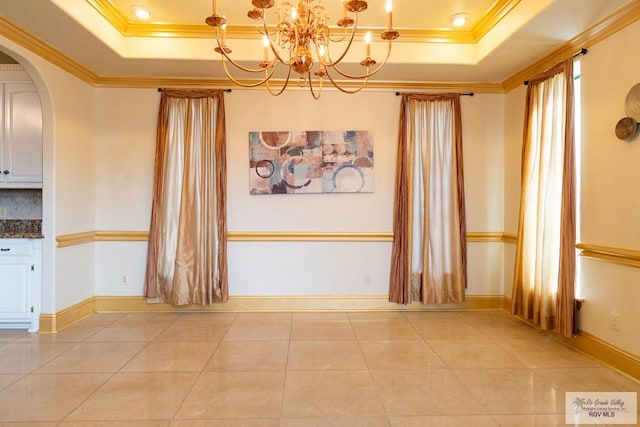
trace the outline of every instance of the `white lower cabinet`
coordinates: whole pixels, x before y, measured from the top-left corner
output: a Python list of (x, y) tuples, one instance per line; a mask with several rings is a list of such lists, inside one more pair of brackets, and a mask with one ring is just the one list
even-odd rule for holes
[(32, 331), (38, 331), (39, 299), (36, 290), (40, 281), (38, 276), (40, 263), (41, 243), (35, 240), (27, 239), (0, 239), (0, 329), (28, 329)]

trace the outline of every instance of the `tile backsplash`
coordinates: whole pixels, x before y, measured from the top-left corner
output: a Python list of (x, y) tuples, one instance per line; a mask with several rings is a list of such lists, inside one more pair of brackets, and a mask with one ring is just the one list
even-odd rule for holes
[(38, 189), (0, 189), (0, 214), (4, 214), (0, 219), (42, 220), (42, 190)]

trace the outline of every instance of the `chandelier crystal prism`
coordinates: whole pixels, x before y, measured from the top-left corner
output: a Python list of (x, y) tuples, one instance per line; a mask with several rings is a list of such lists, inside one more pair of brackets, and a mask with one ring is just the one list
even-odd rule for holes
[[(323, 0), (298, 0), (293, 3), (283, 1), (276, 5), (274, 0), (252, 0), (253, 8), (246, 15), (255, 21), (257, 29), (262, 36), (264, 59), (254, 68), (243, 65), (231, 57), (232, 51), (227, 45), (226, 29), (228, 20), (217, 12), (217, 0), (212, 1), (213, 14), (204, 21), (215, 29), (216, 46), (215, 51), (220, 55), (222, 67), (227, 77), (236, 84), (243, 87), (254, 87), (265, 85), (271, 95), (278, 96), (293, 82), (300, 87), (308, 87), (313, 97), (319, 100), (324, 84), (328, 79), (332, 86), (345, 93), (356, 93), (364, 89), (370, 78), (386, 64), (390, 56), (392, 43), (400, 34), (393, 29), (391, 0), (386, 1), (387, 29), (380, 34), (380, 38), (387, 43), (386, 56), (381, 64), (371, 57), (371, 35), (368, 31), (365, 36), (366, 54), (360, 62), (361, 72), (347, 72), (342, 65), (358, 34), (358, 16), (368, 8), (367, 2), (362, 0), (342, 1), (343, 16), (332, 27)], [(256, 79), (246, 81), (232, 76), (228, 62), (239, 72), (261, 75)], [(275, 15), (275, 24), (268, 24), (267, 14)], [(275, 78), (277, 70), (282, 70), (279, 79)], [(271, 8), (275, 8), (275, 13), (269, 13)]]

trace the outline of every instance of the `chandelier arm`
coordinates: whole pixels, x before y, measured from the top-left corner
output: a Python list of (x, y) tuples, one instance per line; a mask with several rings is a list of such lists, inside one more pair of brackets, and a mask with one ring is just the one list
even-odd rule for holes
[(323, 86), (323, 82), (322, 77), (319, 78), (319, 82), (318, 93), (315, 92), (312, 81), (311, 74), (312, 73), (308, 72), (309, 87), (313, 98), (317, 101), (319, 99), (322, 93)]
[(360, 86), (354, 90), (348, 90), (340, 86), (338, 82), (333, 79), (331, 75), (327, 69), (327, 76), (333, 85), (335, 87), (340, 91), (347, 94), (354, 94), (359, 92), (364, 89), (364, 88), (368, 82), (369, 78), (370, 77), (365, 77)]
[(369, 72), (369, 67), (367, 67), (367, 72), (362, 75), (352, 75), (342, 71), (337, 65), (337, 64), (332, 66), (331, 69), (335, 70), (339, 74), (344, 77), (354, 80), (368, 79), (378, 73), (387, 62), (390, 56), (391, 50), (391, 42), (388, 42), (388, 47), (387, 54), (383, 62), (376, 67), (373, 71)]
[[(266, 14), (264, 9), (263, 8), (262, 15), (262, 19), (264, 31), (263, 35), (266, 36), (269, 42), (269, 46), (275, 57), (274, 61), (275, 63), (276, 59), (280, 62), (286, 65), (290, 65), (292, 63), (289, 61), (284, 61), (276, 49), (272, 39), (271, 38), (267, 24), (265, 16)], [(277, 33), (277, 28), (276, 31)]]
[[(241, 65), (235, 61), (230, 57), (229, 57), (225, 51), (225, 49), (220, 43), (219, 39), (217, 38), (216, 37), (217, 44), (218, 42), (219, 52), (223, 58), (223, 64), (224, 62), (224, 58), (225, 58), (233, 65), (237, 68), (243, 71), (251, 73), (260, 73), (262, 72), (266, 69), (264, 68), (255, 69), (251, 68), (245, 67)], [(269, 65), (272, 67), (273, 63)]]
[(248, 87), (246, 88), (256, 87), (261, 85), (270, 80), (274, 73), (276, 67), (273, 67), (269, 73), (265, 77), (265, 78), (257, 82), (248, 84), (241, 82), (233, 77), (229, 72), (224, 58), (223, 56), (222, 63), (223, 69), (227, 77), (234, 83), (242, 87)]
[(335, 61), (326, 63), (319, 59), (320, 64), (326, 67), (333, 67), (342, 61), (350, 49), (353, 42), (358, 24), (358, 13), (355, 13), (355, 23), (351, 32), (348, 43), (346, 47), (339, 58)]
[(319, 90), (317, 94), (316, 93), (311, 82), (311, 80), (309, 83), (310, 91), (312, 95), (312, 96), (315, 100), (319, 100), (322, 93), (322, 86), (319, 87)]
[(279, 91), (277, 92), (272, 91), (272, 89), (270, 85), (270, 81), (268, 78), (266, 82), (266, 87), (269, 93), (273, 96), (277, 96), (281, 95), (288, 86), (290, 80), (291, 72), (291, 65), (289, 65), (286, 79)]
[(269, 83), (269, 81), (267, 81), (265, 85), (266, 88), (270, 95), (274, 96), (278, 96), (282, 94), (287, 87), (288, 86), (288, 82), (283, 85), (277, 92), (272, 90), (271, 86)]
[(340, 37), (335, 38), (331, 38), (331, 34), (330, 32), (329, 41), (336, 43), (343, 42), (348, 36), (347, 29), (345, 26), (343, 33)]

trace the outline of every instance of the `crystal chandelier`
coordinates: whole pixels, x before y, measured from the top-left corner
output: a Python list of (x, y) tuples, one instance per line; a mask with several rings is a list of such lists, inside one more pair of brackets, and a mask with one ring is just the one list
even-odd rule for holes
[[(387, 0), (386, 7), (388, 19), (387, 29), (380, 34), (381, 39), (387, 42), (387, 51), (383, 62), (379, 65), (371, 56), (371, 32), (365, 34), (366, 54), (360, 63), (364, 70), (359, 73), (349, 73), (339, 67), (351, 47), (357, 32), (359, 14), (367, 9), (367, 2), (362, 0), (342, 1), (343, 15), (336, 23), (336, 27), (329, 27), (330, 20), (321, 0), (299, 0), (292, 3), (284, 1), (276, 6), (274, 0), (252, 0), (253, 9), (246, 14), (256, 22), (258, 30), (262, 35), (264, 50), (263, 60), (254, 68), (244, 66), (230, 56), (232, 51), (226, 44), (226, 31), (227, 21), (225, 17), (217, 14), (217, 1), (213, 0), (213, 14), (205, 19), (205, 23), (215, 28), (217, 45), (215, 51), (220, 54), (223, 69), (228, 78), (238, 85), (244, 87), (256, 87), (264, 84), (271, 95), (276, 96), (282, 94), (292, 80), (300, 87), (308, 87), (315, 99), (319, 99), (326, 78), (334, 87), (345, 93), (357, 93), (363, 89), (371, 76), (377, 73), (388, 61), (391, 51), (392, 41), (399, 37), (399, 33), (393, 29), (391, 0)], [(227, 63), (231, 63), (238, 71), (262, 75), (258, 80), (247, 83), (232, 76)], [(275, 5), (276, 23), (270, 26), (267, 21), (267, 13)], [(276, 84), (274, 76), (277, 69), (285, 70), (280, 82)], [(345, 82), (356, 81), (355, 87), (348, 88)]]

